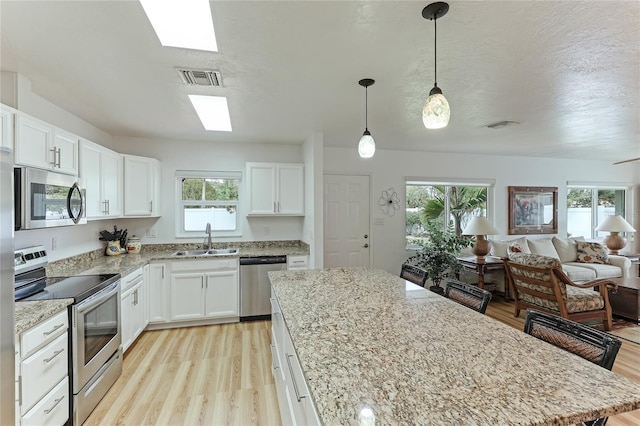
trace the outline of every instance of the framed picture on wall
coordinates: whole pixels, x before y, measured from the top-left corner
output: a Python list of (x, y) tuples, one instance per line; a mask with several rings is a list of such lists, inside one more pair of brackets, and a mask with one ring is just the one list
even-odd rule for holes
[(509, 195), (508, 200), (509, 215), (508, 234), (512, 235), (535, 234), (556, 234), (558, 226), (557, 224), (558, 208), (558, 187), (524, 187), (508, 186)]

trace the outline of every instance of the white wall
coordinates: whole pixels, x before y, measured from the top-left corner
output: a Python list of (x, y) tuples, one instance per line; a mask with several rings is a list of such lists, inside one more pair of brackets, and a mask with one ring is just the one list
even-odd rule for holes
[(305, 215), (303, 225), (303, 235), (302, 240), (310, 246), (310, 258), (309, 267), (318, 269), (323, 267), (323, 185), (323, 134), (319, 132), (315, 132), (308, 137), (303, 146), (303, 151), (305, 167)]
[[(133, 228), (142, 239), (142, 243), (200, 242), (205, 238), (191, 239), (175, 240), (176, 195), (175, 170), (241, 171), (243, 175), (241, 205), (246, 195), (244, 175), (246, 162), (304, 162), (302, 145), (248, 144), (192, 141), (164, 140), (139, 138), (114, 138), (114, 150), (124, 154), (139, 155), (156, 158), (161, 161), (162, 212), (160, 218), (144, 224), (145, 228), (137, 224), (138, 219), (130, 219), (125, 222), (130, 235)], [(244, 211), (240, 209), (242, 233), (242, 237), (217, 238), (213, 241), (226, 241), (302, 240), (304, 217), (255, 217), (247, 218)], [(157, 238), (146, 237), (146, 225), (156, 227)]]
[[(324, 147), (324, 173), (371, 174), (371, 210), (373, 262), (372, 266), (397, 274), (400, 270), (400, 266), (410, 253), (405, 250), (405, 218), (402, 210), (392, 217), (384, 216), (378, 206), (378, 200), (383, 190), (394, 187), (403, 206), (405, 201), (405, 176), (432, 178), (473, 179), (495, 179), (493, 210), (494, 222), (501, 234), (493, 237), (497, 239), (516, 238), (507, 234), (508, 213), (507, 208), (508, 186), (555, 186), (559, 187), (558, 214), (558, 236), (566, 235), (566, 192), (567, 181), (640, 183), (634, 166), (613, 166), (608, 162), (515, 157), (484, 156), (467, 154), (455, 154), (378, 150), (372, 159), (360, 159), (355, 148), (351, 149)], [(635, 229), (640, 229), (640, 223), (636, 219)]]

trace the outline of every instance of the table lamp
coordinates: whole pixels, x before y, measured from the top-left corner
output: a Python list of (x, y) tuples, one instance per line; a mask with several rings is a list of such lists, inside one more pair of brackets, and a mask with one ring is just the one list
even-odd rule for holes
[(620, 215), (611, 215), (606, 217), (602, 223), (594, 230), (599, 231), (606, 231), (611, 232), (609, 236), (604, 237), (603, 241), (609, 250), (609, 253), (613, 255), (618, 255), (620, 250), (624, 248), (626, 244), (626, 238), (618, 234), (621, 232), (633, 232), (637, 231)]
[(495, 235), (500, 233), (485, 217), (475, 216), (468, 224), (462, 232), (463, 235), (475, 235), (476, 237), (475, 243), (472, 249), (473, 254), (475, 255), (478, 262), (483, 262), (485, 257), (490, 251), (490, 243), (485, 237), (485, 235)]

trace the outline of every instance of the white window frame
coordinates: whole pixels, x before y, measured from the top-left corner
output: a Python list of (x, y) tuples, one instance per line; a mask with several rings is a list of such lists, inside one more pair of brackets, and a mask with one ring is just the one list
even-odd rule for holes
[[(635, 228), (633, 215), (629, 215), (628, 212), (633, 212), (633, 184), (628, 182), (595, 182), (573, 181), (567, 181), (567, 187), (565, 197), (568, 200), (568, 194), (571, 189), (587, 189), (592, 191), (591, 222), (591, 235), (584, 237), (591, 239), (602, 239), (602, 236), (598, 236), (598, 232), (594, 230), (598, 226), (597, 209), (597, 197), (594, 197), (598, 190), (624, 190), (624, 218)], [(568, 230), (568, 219), (569, 209), (567, 204), (566, 209), (566, 215), (565, 219), (567, 223), (567, 232)]]
[[(486, 213), (486, 218), (493, 223), (493, 202), (496, 179), (449, 179), (437, 178), (415, 177), (405, 177), (404, 193), (405, 199), (405, 207), (406, 205), (406, 187), (411, 185), (422, 186), (441, 186), (450, 187), (452, 186), (483, 187), (487, 188)], [(414, 244), (405, 244), (406, 250), (420, 250), (421, 246)], [(449, 198), (445, 197), (445, 216), (449, 217), (450, 213), (449, 208)], [(405, 226), (406, 224), (406, 211), (405, 213)], [(405, 242), (406, 240), (406, 232), (405, 234)], [(403, 228), (406, 230), (406, 226)]]
[(189, 178), (204, 179), (202, 178), (215, 179), (231, 179), (238, 180), (238, 201), (197, 201), (197, 203), (203, 205), (216, 206), (225, 205), (223, 206), (236, 205), (236, 229), (227, 231), (218, 231), (212, 230), (211, 236), (216, 238), (235, 237), (242, 237), (241, 217), (243, 217), (242, 192), (242, 172), (226, 171), (205, 171), (183, 170), (176, 170), (175, 175), (176, 194), (175, 227), (175, 234), (176, 238), (193, 238), (202, 239), (206, 237), (204, 228), (202, 231), (184, 231), (184, 205), (193, 205), (193, 201), (182, 201), (182, 179)]

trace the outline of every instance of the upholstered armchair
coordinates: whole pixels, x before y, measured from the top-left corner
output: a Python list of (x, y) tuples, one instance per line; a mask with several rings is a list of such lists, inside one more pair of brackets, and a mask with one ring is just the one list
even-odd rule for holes
[(612, 315), (608, 297), (608, 287), (615, 287), (614, 283), (607, 278), (579, 283), (573, 283), (562, 270), (562, 266), (558, 259), (534, 254), (515, 253), (511, 255), (511, 259), (505, 259), (505, 276), (512, 289), (515, 300), (515, 310), (514, 315), (518, 317), (521, 310), (531, 308), (554, 314), (564, 318), (579, 322), (589, 320), (602, 320), (606, 331), (612, 328)]

